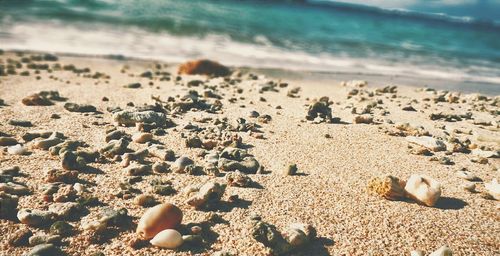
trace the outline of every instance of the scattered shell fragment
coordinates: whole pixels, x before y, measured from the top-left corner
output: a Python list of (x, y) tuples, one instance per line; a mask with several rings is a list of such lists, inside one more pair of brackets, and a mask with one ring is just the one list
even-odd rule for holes
[(389, 175), (382, 175), (384, 176), (376, 177), (369, 181), (367, 189), (369, 193), (377, 194), (389, 200), (399, 200), (405, 197), (406, 193), (404, 189), (405, 182), (396, 177)]

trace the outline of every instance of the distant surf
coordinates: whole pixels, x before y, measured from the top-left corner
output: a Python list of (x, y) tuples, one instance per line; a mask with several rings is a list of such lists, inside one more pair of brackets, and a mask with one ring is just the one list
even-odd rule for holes
[(177, 62), (195, 58), (208, 58), (217, 60), (229, 65), (263, 68), (277, 68), (298, 70), (376, 74), (399, 76), (427, 77), (456, 81), (500, 84), (500, 27), (496, 22), (418, 13), (399, 10), (389, 10), (349, 4), (326, 4), (321, 1), (223, 1), (198, 0), (186, 1), (132, 0), (81, 1), (71, 0), (39, 1), (0, 1), (0, 48), (5, 49), (44, 51), (81, 54), (117, 55)]

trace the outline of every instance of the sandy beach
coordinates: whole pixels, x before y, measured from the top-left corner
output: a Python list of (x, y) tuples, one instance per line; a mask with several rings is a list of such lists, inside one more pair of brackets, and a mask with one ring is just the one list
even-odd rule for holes
[[(280, 254), (287, 255), (408, 255), (415, 250), (422, 250), (425, 256), (446, 245), (456, 255), (497, 255), (500, 247), (500, 221), (498, 196), (486, 185), (499, 178), (500, 122), (500, 97), (494, 94), (485, 95), (449, 92), (382, 81), (366, 83), (356, 75), (317, 80), (277, 74), (267, 77), (256, 71), (231, 67), (231, 74), (222, 78), (199, 75), (177, 75), (179, 64), (142, 60), (46, 55), (42, 53), (16, 53), (7, 51), (0, 55), (0, 65), (5, 75), (0, 78), (0, 145), (1, 201), (2, 214), (10, 211), (11, 216), (0, 216), (0, 255), (26, 255), (38, 243), (27, 237), (42, 236), (40, 244), (53, 244), (68, 255), (269, 255), (280, 251), (256, 240), (256, 222), (272, 225), (281, 233), (294, 223), (304, 223), (316, 229), (316, 236), (308, 236), (305, 242)], [(186, 241), (177, 249), (165, 249), (137, 239), (136, 228), (140, 218), (149, 207), (163, 203), (172, 203), (183, 212), (182, 224), (176, 228), (183, 236), (190, 235), (194, 241)], [(429, 176), (440, 184), (440, 195), (435, 204), (427, 206), (408, 197), (388, 200), (370, 190), (368, 185), (374, 178), (387, 175), (406, 181), (414, 174)], [(138, 111), (143, 109), (166, 116), (166, 123), (157, 127), (147, 123), (127, 126), (115, 116), (122, 111)], [(202, 184), (215, 184), (226, 186), (207, 206), (193, 207), (191, 199)], [(249, 167), (241, 184), (235, 186), (225, 177), (235, 172), (220, 161), (246, 161), (258, 161), (258, 171)], [(104, 208), (126, 209), (125, 221), (109, 221), (98, 231), (84, 224), (98, 219)], [(85, 157), (69, 146), (67, 150), (78, 155), (78, 161), (69, 167), (64, 162), (66, 155), (53, 148), (73, 140), (77, 148), (91, 152), (92, 157)], [(19, 213), (27, 209), (53, 213), (38, 223), (19, 218)], [(123, 152), (108, 153), (106, 136), (117, 130), (113, 138), (127, 141)], [(77, 210), (67, 214), (55, 213), (50, 205), (75, 203)], [(73, 227), (69, 234), (58, 234), (51, 225), (62, 220)], [(162, 159), (151, 151), (159, 145), (174, 152), (173, 158)], [(51, 177), (46, 173), (52, 169), (74, 173), (78, 178)], [(48, 106), (26, 104), (26, 97), (37, 93)], [(246, 155), (244, 159), (222, 159), (224, 149)], [(184, 156), (192, 160), (189, 170), (178, 167), (178, 160)], [(159, 184), (174, 189), (169, 193), (158, 193), (154, 188)], [(15, 208), (5, 203), (14, 193), (19, 197)], [(146, 194), (153, 202), (145, 205), (137, 198)], [(51, 147), (40, 146), (40, 140), (56, 140)], [(306, 117), (314, 104), (320, 105), (311, 118)], [(200, 103), (187, 104), (185, 94)], [(61, 181), (48, 193), (47, 184)], [(55, 234), (60, 236), (49, 242), (47, 236)], [(194, 232), (193, 226), (201, 227), (201, 232)], [(15, 166), (19, 166), (19, 173), (10, 170)], [(42, 92), (58, 91), (46, 96)], [(72, 108), (68, 103), (81, 104)], [(54, 203), (57, 194), (62, 198)]]

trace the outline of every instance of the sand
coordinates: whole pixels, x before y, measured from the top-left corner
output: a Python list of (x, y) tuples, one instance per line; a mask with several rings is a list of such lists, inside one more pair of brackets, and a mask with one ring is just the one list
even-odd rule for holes
[[(186, 155), (202, 166), (201, 149), (186, 148), (181, 133), (187, 133), (183, 128), (188, 123), (207, 126), (192, 120), (201, 117), (227, 118), (232, 121), (240, 117), (253, 121), (248, 115), (251, 110), (271, 115), (272, 121), (261, 125), (265, 139), (258, 139), (246, 132), (239, 133), (251, 154), (264, 166), (265, 173), (249, 175), (259, 186), (248, 188), (228, 187), (222, 199), (226, 202), (231, 195), (239, 195), (240, 201), (228, 203), (217, 212), (226, 222), (212, 224), (204, 245), (182, 247), (176, 250), (161, 249), (149, 246), (136, 250), (127, 245), (128, 239), (134, 236), (134, 227), (113, 234), (109, 240), (99, 244), (89, 244), (81, 239), (81, 229), (69, 238), (64, 238), (60, 248), (70, 255), (90, 255), (99, 251), (109, 255), (210, 255), (221, 250), (238, 255), (268, 255), (268, 249), (251, 237), (252, 215), (258, 215), (281, 230), (293, 222), (308, 223), (317, 229), (318, 238), (304, 248), (294, 251), (292, 255), (409, 255), (410, 251), (418, 249), (429, 253), (447, 244), (456, 255), (494, 255), (499, 253), (500, 239), (499, 202), (483, 198), (484, 182), (476, 182), (478, 193), (467, 192), (461, 187), (467, 182), (455, 176), (455, 171), (465, 167), (487, 182), (500, 177), (498, 169), (500, 162), (499, 158), (489, 158), (487, 164), (472, 163), (473, 154), (455, 153), (448, 156), (455, 164), (443, 165), (427, 156), (410, 155), (406, 138), (388, 135), (383, 131), (395, 125), (387, 122), (407, 122), (422, 126), (434, 136), (445, 136), (445, 132), (452, 134), (454, 129), (471, 130), (473, 135), (459, 134), (458, 138), (469, 138), (472, 142), (499, 151), (499, 144), (477, 141), (474, 134), (484, 134), (498, 138), (498, 115), (473, 110), (470, 104), (426, 101), (421, 99), (436, 97), (432, 93), (398, 84), (397, 94), (379, 94), (359, 103), (359, 95), (348, 99), (347, 95), (354, 87), (340, 85), (340, 81), (333, 76), (331, 82), (277, 77), (273, 79), (289, 83), (287, 88), (278, 88), (279, 92), (258, 92), (259, 80), (249, 80), (237, 85), (218, 89), (223, 98), (222, 113), (213, 114), (202, 111), (192, 111), (172, 118), (177, 127), (166, 129), (167, 135), (153, 137), (178, 155)], [(137, 105), (154, 103), (150, 96), (158, 96), (165, 101), (169, 96), (183, 95), (189, 90), (203, 91), (202, 87), (187, 88), (183, 83), (193, 79), (207, 79), (200, 76), (185, 76), (178, 83), (138, 77), (143, 71), (155, 69), (155, 63), (149, 61), (61, 56), (57, 62), (108, 74), (110, 79), (87, 78), (69, 71), (41, 72), (39, 81), (31, 69), (29, 76), (12, 75), (0, 77), (0, 97), (7, 105), (0, 107), (0, 131), (19, 139), (26, 131), (39, 130), (59, 131), (71, 139), (86, 141), (94, 150), (103, 147), (106, 127), (112, 126), (112, 115), (105, 108), (117, 106), (124, 108), (129, 101)], [(412, 174), (426, 174), (439, 181), (443, 189), (441, 199), (435, 207), (427, 207), (408, 201), (390, 201), (367, 193), (366, 187), (370, 178), (388, 173), (405, 180)], [(30, 150), (30, 155), (10, 155), (0, 146), (0, 170), (17, 164), (26, 176), (15, 179), (26, 184), (34, 193), (20, 198), (18, 208), (45, 209), (51, 204), (44, 201), (37, 188), (44, 183), (44, 171), (50, 168), (61, 168), (59, 158), (39, 149)], [(81, 173), (79, 177), (89, 183), (84, 185), (104, 204), (116, 208), (125, 207), (136, 223), (146, 208), (134, 204), (132, 199), (122, 199), (111, 196), (119, 187), (119, 181), (126, 177), (119, 162), (91, 163), (98, 171), (91, 173)], [(133, 187), (147, 193), (149, 181), (159, 178), (170, 180), (178, 192), (171, 196), (154, 196), (161, 202), (170, 202), (181, 208), (184, 214), (183, 224), (203, 222), (211, 211), (198, 211), (185, 203), (189, 196), (182, 191), (187, 185), (204, 183), (215, 178), (207, 175), (195, 176), (186, 174), (168, 173), (147, 175)], [(56, 90), (70, 102), (95, 105), (102, 114), (87, 114), (68, 112), (63, 107), (64, 101), (51, 106), (26, 106), (21, 103), (22, 98), (42, 90)], [(305, 121), (307, 106), (312, 100), (327, 95), (333, 102), (333, 117), (340, 117), (341, 123), (313, 123)], [(32, 247), (12, 247), (7, 244), (9, 234), (25, 226), (17, 221), (0, 219), (0, 255), (22, 255)], [(373, 115), (378, 124), (352, 124), (354, 116), (349, 105), (360, 106), (373, 99), (382, 99), (381, 107), (388, 112), (384, 117), (378, 108)], [(491, 126), (474, 125), (470, 119), (455, 122), (431, 121), (429, 115), (437, 112), (460, 113), (471, 111), (474, 117), (496, 122)], [(30, 120), (35, 127), (20, 127), (7, 124), (10, 119)], [(297, 164), (299, 176), (283, 176), (282, 172), (291, 164)], [(370, 83), (367, 87), (356, 89), (371, 91), (388, 85), (383, 83)], [(295, 87), (301, 88), (297, 98), (287, 97), (287, 91)], [(175, 73), (178, 65), (162, 63), (163, 69)], [(401, 107), (412, 101), (416, 112), (402, 111)], [(129, 89), (122, 86), (139, 81), (143, 86), (138, 89)], [(5, 62), (7, 58), (20, 59), (8, 51), (0, 59)], [(141, 144), (131, 143), (129, 147), (134, 150), (144, 148)], [(101, 205), (87, 208), (91, 214), (98, 212)], [(135, 133), (135, 127), (120, 127), (128, 133)], [(29, 228), (35, 233), (46, 233), (47, 229)], [(51, 114), (60, 114), (60, 119), (52, 119)], [(499, 113), (499, 106), (487, 106)], [(77, 227), (80, 222), (76, 220), (68, 222)], [(437, 152), (435, 156), (442, 157), (446, 152)], [(233, 97), (237, 99), (233, 104), (228, 100)], [(352, 80), (363, 79), (352, 75)], [(235, 88), (244, 89), (238, 94)], [(101, 101), (106, 96), (110, 101)], [(126, 64), (129, 68), (121, 72)]]

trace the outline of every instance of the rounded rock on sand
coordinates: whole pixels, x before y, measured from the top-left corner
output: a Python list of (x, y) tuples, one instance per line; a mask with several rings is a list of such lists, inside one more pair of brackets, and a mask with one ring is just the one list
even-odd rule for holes
[(160, 232), (152, 239), (151, 239), (150, 243), (155, 246), (168, 249), (174, 249), (182, 245), (183, 241), (182, 235), (177, 231), (173, 229), (167, 229)]
[(139, 132), (141, 133), (137, 133), (132, 136), (132, 139), (134, 142), (142, 144), (151, 141), (153, 139), (153, 135), (151, 133), (143, 132)]
[(441, 195), (441, 186), (439, 182), (430, 177), (426, 175), (419, 175), (415, 174), (410, 177), (406, 183), (405, 188), (404, 188), (407, 193), (409, 197), (427, 206), (434, 206), (440, 197)]
[(177, 227), (181, 223), (183, 215), (181, 210), (176, 206), (172, 204), (168, 203), (164, 203), (150, 208), (144, 213), (139, 221), (136, 232), (141, 239), (146, 240), (151, 238), (155, 236), (163, 230), (167, 229), (171, 229)]

